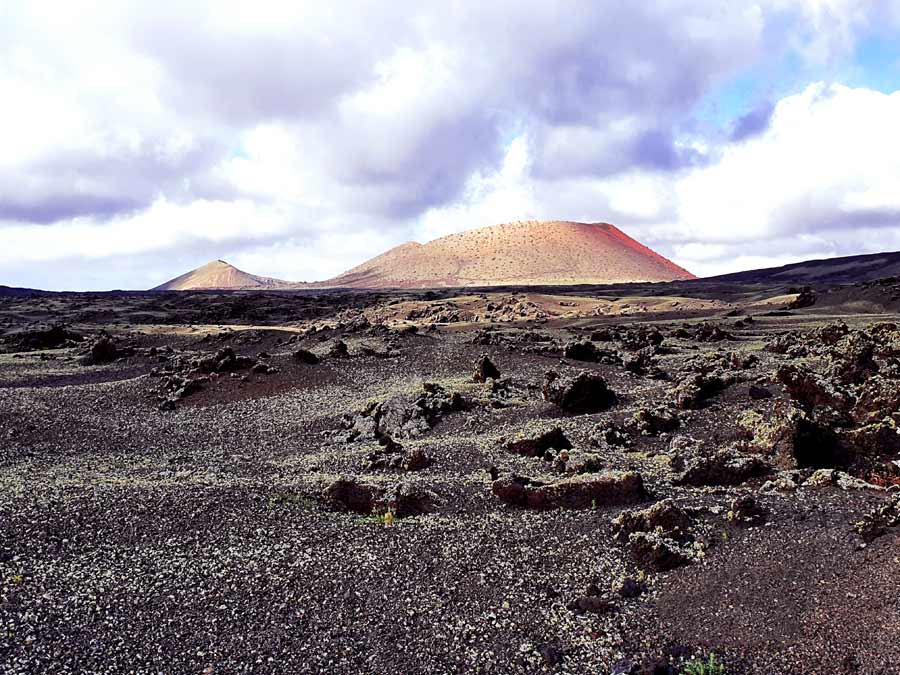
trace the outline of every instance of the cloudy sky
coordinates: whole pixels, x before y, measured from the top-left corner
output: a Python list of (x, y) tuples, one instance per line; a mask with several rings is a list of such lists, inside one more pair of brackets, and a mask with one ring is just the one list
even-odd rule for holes
[(107, 2), (4, 0), (0, 13), (0, 284), (57, 289), (147, 288), (214, 258), (223, 258), (248, 271), (295, 280), (325, 279), (406, 240), (424, 241), (469, 228), (522, 219), (609, 221), (695, 273), (705, 275), (813, 258), (900, 248), (900, 0), (659, 0), (655, 2), (517, 0), (274, 2)]

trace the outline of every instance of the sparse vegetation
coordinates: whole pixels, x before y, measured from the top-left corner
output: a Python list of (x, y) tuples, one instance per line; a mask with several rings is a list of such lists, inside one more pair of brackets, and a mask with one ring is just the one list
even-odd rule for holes
[(714, 653), (710, 653), (706, 660), (694, 660), (685, 664), (680, 675), (727, 675), (724, 664), (718, 659)]

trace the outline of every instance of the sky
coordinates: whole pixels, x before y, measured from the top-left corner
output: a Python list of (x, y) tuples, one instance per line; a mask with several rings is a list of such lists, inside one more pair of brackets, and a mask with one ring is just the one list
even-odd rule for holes
[(4, 0), (0, 2), (0, 284), (58, 290), (148, 288), (218, 257), (252, 273), (299, 281), (327, 279), (402, 242), (427, 240), (475, 227), (528, 219), (609, 222), (700, 276), (824, 257), (900, 249), (900, 0), (664, 0), (641, 2), (614, 0), (454, 0), (446, 2), (297, 1), (136, 2)]

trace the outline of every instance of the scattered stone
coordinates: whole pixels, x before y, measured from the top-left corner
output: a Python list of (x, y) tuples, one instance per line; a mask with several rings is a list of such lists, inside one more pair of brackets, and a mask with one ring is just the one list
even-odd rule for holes
[(625, 448), (631, 446), (632, 442), (631, 438), (622, 427), (612, 422), (604, 422), (597, 425), (591, 439), (592, 445), (603, 448), (610, 447)]
[(588, 588), (584, 594), (571, 601), (567, 606), (568, 609), (578, 614), (590, 613), (595, 614), (605, 614), (614, 611), (616, 608), (615, 600), (609, 595), (605, 594), (601, 594), (599, 588), (592, 584)]

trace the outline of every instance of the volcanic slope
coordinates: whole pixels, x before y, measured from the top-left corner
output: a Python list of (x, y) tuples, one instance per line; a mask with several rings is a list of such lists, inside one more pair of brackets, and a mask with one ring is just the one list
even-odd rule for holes
[(321, 287), (400, 288), (518, 285), (603, 284), (629, 282), (649, 282), (693, 279), (693, 275), (625, 234), (615, 226), (605, 223), (583, 223), (559, 221), (524, 221), (485, 227), (443, 237), (423, 245), (413, 242), (403, 244), (332, 279), (315, 285)]
[(215, 260), (168, 281), (151, 290), (224, 290), (257, 289), (284, 287), (291, 283), (277, 279), (249, 274), (237, 268), (222, 260)]

